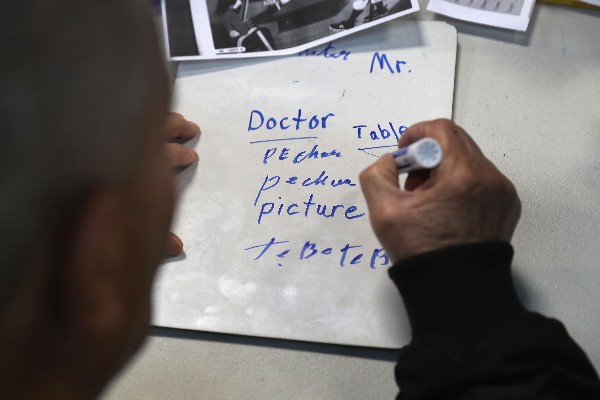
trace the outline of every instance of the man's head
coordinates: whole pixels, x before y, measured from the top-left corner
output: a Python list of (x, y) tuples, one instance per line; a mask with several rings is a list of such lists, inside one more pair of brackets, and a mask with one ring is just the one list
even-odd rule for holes
[(47, 397), (94, 396), (141, 342), (149, 322), (149, 296), (154, 273), (162, 255), (172, 212), (171, 176), (164, 152), (162, 130), (166, 119), (169, 97), (168, 82), (157, 44), (151, 15), (145, 0), (105, 0), (94, 2), (75, 0), (22, 0), (4, 5), (0, 18), (0, 126), (1, 132), (0, 155), (0, 389), (8, 396), (35, 396), (37, 390), (44, 390)]

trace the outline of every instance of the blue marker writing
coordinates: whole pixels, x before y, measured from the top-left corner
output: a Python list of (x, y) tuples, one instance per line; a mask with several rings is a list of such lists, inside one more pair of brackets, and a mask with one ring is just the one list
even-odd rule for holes
[(438, 166), (442, 159), (442, 151), (441, 147), (437, 141), (431, 138), (423, 138), (407, 146), (397, 149), (391, 153), (397, 163), (399, 173), (403, 173), (421, 169), (430, 169)]

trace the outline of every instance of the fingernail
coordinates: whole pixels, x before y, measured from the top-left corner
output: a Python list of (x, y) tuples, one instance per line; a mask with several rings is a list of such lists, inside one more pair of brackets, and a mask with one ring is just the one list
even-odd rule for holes
[(199, 154), (194, 150), (190, 150), (193, 152), (193, 156), (194, 158), (192, 162), (192, 163), (195, 162), (199, 161)]
[(194, 129), (197, 133), (198, 134), (202, 133), (201, 132), (201, 130), (198, 124), (195, 123), (190, 121), (190, 122), (192, 125)]
[(191, 148), (185, 147), (184, 156), (184, 163), (187, 164), (191, 164), (199, 160), (199, 156), (197, 152)]
[(176, 237), (177, 236), (172, 235), (172, 240), (169, 240), (167, 244), (167, 255), (173, 257), (179, 256), (179, 255), (183, 254), (183, 243), (180, 238)]

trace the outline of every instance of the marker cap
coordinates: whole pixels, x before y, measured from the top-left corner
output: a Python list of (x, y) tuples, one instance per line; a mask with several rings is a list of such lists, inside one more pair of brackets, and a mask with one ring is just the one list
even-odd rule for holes
[(442, 150), (440, 145), (435, 139), (429, 138), (423, 138), (408, 146), (398, 149), (391, 153), (393, 157), (394, 157), (399, 169), (399, 173), (409, 172), (414, 170), (423, 169), (430, 169), (438, 166), (442, 159)]

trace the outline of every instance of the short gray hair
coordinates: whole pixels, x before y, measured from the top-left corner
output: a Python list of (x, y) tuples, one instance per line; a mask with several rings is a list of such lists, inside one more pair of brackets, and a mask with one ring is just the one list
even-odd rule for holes
[(126, 179), (140, 127), (141, 116), (153, 87), (151, 80), (157, 69), (150, 66), (157, 63), (156, 38), (152, 33), (151, 15), (147, 0), (108, 0), (92, 1), (70, 0), (20, 0), (5, 3), (0, 14), (0, 128), (2, 133), (0, 144), (0, 309), (11, 292), (19, 283), (31, 258), (56, 232), (66, 214), (89, 185), (102, 180)]

